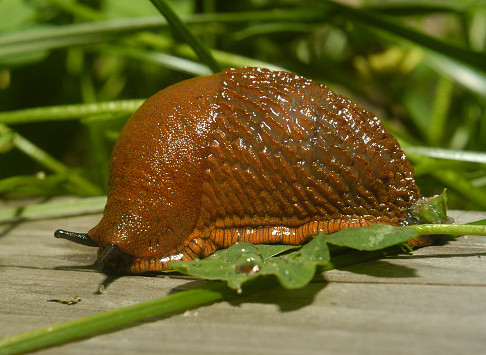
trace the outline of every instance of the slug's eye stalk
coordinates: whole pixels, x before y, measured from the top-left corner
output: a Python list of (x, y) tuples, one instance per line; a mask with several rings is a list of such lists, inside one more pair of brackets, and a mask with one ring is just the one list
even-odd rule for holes
[(71, 232), (63, 230), (56, 230), (54, 234), (55, 237), (65, 239), (76, 243), (79, 244), (87, 246), (98, 247), (99, 245), (91, 239), (88, 235), (89, 234)]
[(118, 258), (121, 254), (120, 250), (117, 246), (113, 245), (108, 245), (99, 249), (98, 257), (94, 265), (95, 267), (98, 271), (102, 271), (105, 265), (110, 263), (110, 261), (113, 261)]
[(105, 268), (117, 271), (118, 272), (123, 272), (124, 268), (132, 262), (133, 258), (120, 250), (120, 248), (116, 245), (109, 244), (105, 246), (100, 247), (98, 251), (98, 257), (94, 265), (95, 269), (102, 272)]

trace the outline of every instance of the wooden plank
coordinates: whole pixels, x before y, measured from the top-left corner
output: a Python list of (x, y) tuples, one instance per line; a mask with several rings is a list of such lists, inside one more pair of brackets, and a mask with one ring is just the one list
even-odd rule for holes
[[(234, 302), (222, 302), (163, 319), (141, 324), (117, 332), (43, 351), (50, 354), (91, 352), (98, 353), (168, 352), (187, 353), (389, 353), (483, 353), (486, 343), (486, 238), (469, 236), (460, 238), (445, 245), (420, 249), (412, 255), (403, 255), (364, 263), (324, 273), (305, 289), (290, 291), (279, 288), (242, 296)], [(118, 278), (108, 285), (104, 294), (97, 294), (98, 286), (105, 281), (106, 276), (90, 268), (95, 259), (95, 249), (55, 239), (52, 234), (57, 227), (84, 232), (97, 223), (100, 214), (65, 218), (55, 218), (0, 225), (0, 337), (6, 336), (163, 296), (175, 291), (196, 287), (202, 283), (189, 278), (130, 276)], [(453, 212), (459, 223), (486, 217), (486, 213)], [(46, 301), (53, 298), (70, 299), (80, 295), (82, 301), (71, 306)]]

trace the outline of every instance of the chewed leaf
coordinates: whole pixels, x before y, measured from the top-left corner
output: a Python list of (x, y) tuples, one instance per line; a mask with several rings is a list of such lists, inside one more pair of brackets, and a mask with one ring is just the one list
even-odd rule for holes
[[(299, 288), (304, 286), (312, 280), (317, 265), (324, 265), (329, 262), (330, 257), (326, 242), (322, 239), (314, 239), (302, 247), (283, 245), (253, 245), (249, 243), (237, 243), (227, 249), (218, 251), (210, 257), (202, 260), (197, 259), (192, 261), (173, 262), (169, 265), (177, 271), (190, 275), (212, 280), (221, 280), (226, 281), (229, 287), (235, 289), (240, 289), (243, 283), (250, 280), (263, 275), (275, 275), (281, 284), (287, 288)], [(279, 256), (275, 255), (296, 248), (300, 250)]]
[[(329, 265), (330, 259), (328, 244), (364, 251), (374, 251), (384, 249), (407, 241), (420, 235), (414, 227), (396, 227), (388, 225), (373, 225), (368, 227), (357, 227), (345, 229), (330, 235), (320, 234), (301, 247), (284, 245), (255, 245), (248, 243), (237, 243), (226, 249), (218, 251), (206, 259), (180, 262), (171, 262), (170, 266), (175, 270), (189, 275), (196, 276), (211, 280), (221, 280), (226, 281), (229, 287), (235, 289), (240, 289), (245, 282), (263, 275), (275, 275), (282, 286), (290, 289), (303, 287), (311, 281), (314, 275), (317, 265)], [(299, 248), (299, 250), (288, 252), (295, 248)], [(286, 254), (276, 256), (282, 253)]]
[(419, 236), (419, 234), (412, 228), (396, 227), (388, 225), (373, 225), (368, 227), (357, 227), (345, 229), (329, 235), (320, 234), (317, 238), (324, 238), (325, 241), (330, 244), (347, 247), (358, 250), (372, 251), (386, 248), (406, 241)]
[(422, 198), (415, 202), (410, 209), (410, 213), (412, 218), (414, 219), (420, 224), (428, 223), (429, 224), (446, 223), (450, 222), (447, 216), (447, 202), (446, 189), (444, 189), (442, 193), (438, 195), (426, 198)]

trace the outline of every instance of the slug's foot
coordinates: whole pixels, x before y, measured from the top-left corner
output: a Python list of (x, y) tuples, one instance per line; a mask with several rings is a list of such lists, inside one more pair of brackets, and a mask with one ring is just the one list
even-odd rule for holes
[[(255, 244), (283, 244), (298, 245), (306, 243), (314, 236), (322, 232), (329, 234), (345, 228), (360, 226), (369, 226), (377, 221), (353, 219), (337, 219), (326, 221), (312, 221), (300, 226), (293, 227), (277, 226), (246, 227), (242, 228), (216, 228), (209, 232), (209, 237), (205, 238), (195, 237), (178, 252), (169, 255), (164, 257), (154, 258), (134, 258), (124, 265), (115, 269), (122, 272), (137, 274), (170, 270), (169, 262), (176, 261), (188, 261), (198, 258), (203, 258), (210, 255), (220, 248), (226, 248), (238, 242), (247, 242)], [(194, 232), (200, 235), (205, 233)]]
[[(98, 260), (95, 264), (97, 268), (109, 268), (121, 272), (137, 274), (170, 270), (169, 263), (175, 261), (188, 261), (198, 258), (205, 258), (219, 249), (228, 247), (238, 242), (247, 242), (255, 244), (283, 244), (298, 245), (306, 243), (314, 236), (322, 232), (329, 234), (346, 228), (362, 226), (369, 226), (376, 223), (376, 221), (352, 219), (339, 219), (327, 221), (312, 221), (300, 226), (295, 227), (271, 226), (236, 228), (216, 228), (212, 230), (207, 238), (195, 237), (179, 251), (163, 257), (149, 258), (133, 258), (123, 253), (115, 246), (108, 246), (100, 248)], [(420, 236), (406, 242), (413, 248), (427, 246), (433, 244), (433, 238), (429, 236)]]
[(309, 241), (312, 237), (317, 235), (322, 232), (326, 234), (330, 234), (346, 228), (362, 226), (361, 227), (372, 225), (378, 221), (374, 221), (357, 219), (333, 219), (335, 220), (312, 221), (302, 225), (293, 227), (281, 226), (267, 226), (255, 227), (233, 228), (217, 228), (212, 231), (209, 238), (220, 248), (226, 248), (238, 242), (247, 242), (255, 244), (279, 244), (300, 245)]
[(433, 245), (435, 240), (433, 236), (429, 236), (425, 235), (426, 236), (421, 236), (411, 239), (406, 242), (411, 248), (418, 248)]
[(124, 265), (119, 271), (135, 274), (140, 274), (150, 272), (158, 272), (168, 270), (172, 270), (168, 262), (179, 261), (189, 261), (198, 258), (203, 258), (209, 256), (219, 248), (208, 238), (197, 237), (193, 239), (179, 252), (174, 253), (167, 256), (155, 258), (134, 258)]

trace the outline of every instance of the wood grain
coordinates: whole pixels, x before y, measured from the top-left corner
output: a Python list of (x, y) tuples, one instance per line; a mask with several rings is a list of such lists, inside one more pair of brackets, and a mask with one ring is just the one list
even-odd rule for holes
[[(313, 283), (301, 290), (288, 291), (278, 287), (262, 292), (244, 295), (233, 303), (222, 302), (156, 321), (145, 323), (90, 339), (42, 351), (51, 354), (81, 353), (124, 354), (137, 352), (154, 353), (287, 353), (396, 353), (400, 354), (421, 353), (484, 353), (486, 343), (486, 237), (465, 236), (447, 244), (423, 248), (411, 254), (367, 262), (318, 275)], [(154, 277), (128, 276), (115, 279), (108, 283), (104, 295), (97, 292), (100, 284), (108, 277), (90, 268), (95, 259), (96, 250), (53, 238), (53, 231), (59, 227), (84, 232), (98, 222), (100, 214), (29, 221), (13, 224), (0, 224), (0, 338), (162, 296), (198, 286), (201, 282), (190, 278), (161, 276)], [(458, 224), (486, 217), (486, 212), (454, 212)], [(72, 306), (46, 301), (53, 298), (70, 299), (80, 295), (82, 301)]]

